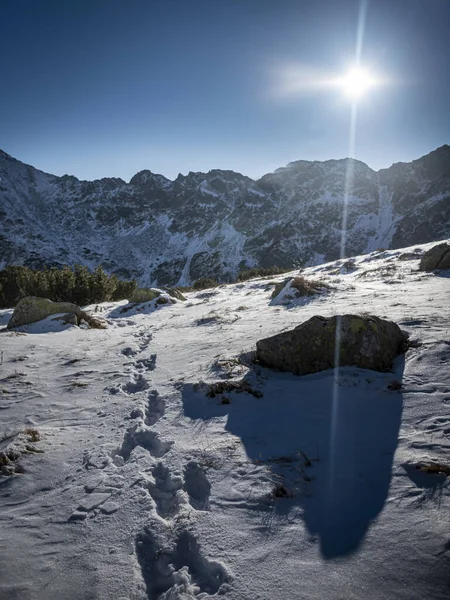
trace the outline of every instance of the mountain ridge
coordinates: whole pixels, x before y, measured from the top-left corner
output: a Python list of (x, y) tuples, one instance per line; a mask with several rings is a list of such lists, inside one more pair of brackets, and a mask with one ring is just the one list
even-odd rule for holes
[(46, 175), (60, 179), (67, 178), (73, 178), (80, 182), (91, 183), (98, 181), (110, 180), (119, 181), (125, 184), (130, 183), (137, 176), (143, 173), (147, 173), (164, 179), (167, 181), (172, 182), (181, 177), (185, 178), (192, 174), (203, 175), (208, 175), (214, 172), (227, 173), (244, 177), (256, 182), (268, 175), (283, 171), (300, 163), (308, 164), (319, 163), (317, 164), (338, 163), (348, 161), (352, 161), (363, 165), (374, 173), (378, 173), (389, 170), (399, 165), (409, 165), (431, 156), (435, 156), (443, 152), (450, 154), (450, 145), (444, 144), (420, 157), (409, 162), (402, 161), (394, 162), (388, 167), (384, 167), (377, 170), (371, 167), (363, 161), (352, 157), (344, 157), (336, 159), (332, 158), (321, 161), (315, 160), (300, 159), (288, 162), (285, 166), (277, 167), (274, 171), (264, 174), (260, 177), (255, 179), (243, 173), (229, 169), (223, 169), (215, 168), (208, 171), (189, 171), (187, 175), (179, 173), (175, 179), (171, 179), (162, 174), (154, 172), (149, 169), (143, 169), (135, 173), (128, 182), (120, 177), (110, 176), (106, 176), (94, 179), (82, 179), (72, 174), (67, 173), (62, 175), (56, 175), (35, 167), (28, 163), (21, 161), (0, 148), (0, 158), (4, 157), (27, 167), (29, 167)]
[(410, 163), (395, 163), (389, 168), (375, 171), (363, 162), (349, 158), (320, 161), (294, 161), (255, 180), (235, 171), (215, 169), (179, 175), (173, 180), (145, 169), (137, 173), (127, 182), (120, 178), (107, 177), (91, 181), (80, 180), (72, 175), (54, 176), (27, 165), (0, 150), (0, 265), (23, 264), (34, 266), (82, 263), (92, 268), (101, 262), (107, 271), (126, 277), (136, 276), (142, 284), (187, 284), (200, 276), (209, 275), (225, 281), (234, 278), (240, 270), (258, 265), (287, 267), (314, 264), (339, 257), (342, 236), (343, 206), (347, 206), (346, 254), (369, 252), (379, 247), (393, 248), (441, 239), (450, 236), (450, 146), (445, 145)]

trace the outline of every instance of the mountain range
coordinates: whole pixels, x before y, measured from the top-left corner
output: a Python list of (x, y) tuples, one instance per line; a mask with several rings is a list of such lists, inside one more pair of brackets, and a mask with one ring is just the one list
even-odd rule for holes
[(339, 257), (343, 238), (346, 255), (364, 254), (380, 248), (393, 249), (450, 237), (450, 146), (445, 145), (410, 163), (398, 163), (376, 172), (359, 160), (296, 161), (254, 180), (236, 172), (216, 169), (207, 173), (191, 172), (172, 181), (148, 170), (137, 173), (128, 183), (118, 177), (84, 182), (71, 175), (56, 176), (42, 172), (0, 151), (0, 268), (10, 264), (24, 264), (31, 267), (83, 264), (93, 268), (101, 263), (107, 271), (126, 278), (135, 276), (142, 285), (173, 284), (185, 285), (202, 276), (210, 276), (223, 281), (233, 280), (241, 270), (255, 266), (296, 267), (330, 261)]

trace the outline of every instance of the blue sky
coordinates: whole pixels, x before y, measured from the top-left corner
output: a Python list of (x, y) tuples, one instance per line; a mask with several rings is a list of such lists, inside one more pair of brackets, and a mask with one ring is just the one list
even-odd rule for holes
[[(173, 178), (179, 173), (217, 168), (232, 169), (256, 178), (295, 159), (321, 160), (348, 156), (350, 102), (336, 88), (314, 89), (297, 94), (283, 95), (283, 75), (288, 67), (341, 76), (354, 61), (360, 0), (6, 0), (2, 2), (0, 26), (0, 148), (25, 162), (57, 175), (70, 174), (86, 179), (117, 175), (127, 180), (137, 171), (147, 168)], [(450, 141), (450, 81), (448, 64), (450, 52), (450, 3), (446, 0), (372, 0), (367, 6), (361, 62), (387, 82), (372, 90), (359, 102), (355, 155), (375, 169), (416, 158)]]

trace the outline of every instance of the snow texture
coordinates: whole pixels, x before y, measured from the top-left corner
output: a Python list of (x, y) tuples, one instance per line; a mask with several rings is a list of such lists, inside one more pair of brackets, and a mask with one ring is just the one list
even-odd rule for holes
[[(272, 281), (282, 281), (287, 275), (221, 286), (210, 293), (188, 293), (188, 301), (158, 306), (147, 311), (121, 312), (124, 303), (104, 303), (97, 310), (109, 323), (108, 330), (89, 330), (46, 321), (14, 331), (0, 331), (0, 379), (1, 451), (13, 453), (24, 471), (0, 478), (0, 599), (67, 600), (183, 600), (221, 597), (233, 600), (342, 600), (448, 600), (450, 586), (449, 477), (416, 469), (421, 460), (450, 464), (449, 272), (425, 273), (418, 270), (420, 257), (432, 244), (417, 247), (373, 253), (305, 269), (302, 275), (329, 283), (329, 293), (309, 298), (307, 303), (271, 304)], [(395, 362), (393, 373), (378, 373), (349, 367), (298, 377), (261, 368), (250, 360), (257, 340), (298, 325), (312, 316), (365, 312), (393, 320), (409, 333), (413, 346)], [(0, 311), (0, 323), (5, 326), (11, 311)], [(206, 325), (198, 324), (211, 312), (218, 316)], [(37, 429), (39, 439), (32, 441), (31, 428)]]

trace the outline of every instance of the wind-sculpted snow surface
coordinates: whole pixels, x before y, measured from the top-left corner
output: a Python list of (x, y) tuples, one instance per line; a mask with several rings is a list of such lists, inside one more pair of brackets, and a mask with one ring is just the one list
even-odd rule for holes
[[(5, 328), (12, 311), (0, 311), (0, 413), (0, 548), (0, 599), (65, 600), (187, 600), (217, 598), (232, 600), (339, 600), (343, 598), (375, 600), (447, 600), (450, 582), (450, 541), (447, 516), (450, 509), (450, 438), (449, 317), (450, 271), (419, 271), (420, 259), (433, 243), (404, 249), (383, 251), (306, 268), (303, 277), (326, 284), (328, 293), (309, 296), (307, 302), (273, 303), (272, 291), (287, 275), (215, 287), (214, 293), (188, 292), (186, 302), (152, 306), (151, 311), (122, 311), (127, 302), (101, 303), (96, 311), (110, 326), (104, 330), (85, 329), (45, 320), (11, 331)], [(288, 330), (314, 317), (365, 313), (392, 321), (409, 334), (408, 350), (395, 359), (390, 371), (380, 372), (348, 366), (303, 376), (271, 370), (254, 361), (257, 341)]]
[(348, 255), (433, 241), (450, 235), (450, 146), (444, 146), (411, 163), (399, 163), (378, 172), (357, 160), (297, 161), (264, 176), (257, 181), (231, 171), (216, 170), (179, 176), (173, 181), (147, 171), (140, 172), (127, 183), (117, 178), (107, 178), (91, 182), (81, 181), (71, 176), (58, 177), (41, 172), (16, 160), (0, 151), (0, 266), (21, 263), (33, 266), (82, 263), (92, 268), (102, 264), (109, 271), (124, 277), (135, 276), (142, 285), (186, 284), (202, 276), (233, 281), (240, 270), (257, 265), (288, 267), (317, 263), (338, 258), (341, 244), (344, 201), (348, 201), (346, 244)]

